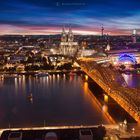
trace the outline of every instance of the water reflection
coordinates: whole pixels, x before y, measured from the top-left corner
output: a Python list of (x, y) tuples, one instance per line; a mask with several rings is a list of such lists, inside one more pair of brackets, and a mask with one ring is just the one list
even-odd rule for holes
[(107, 119), (105, 120), (109, 122), (107, 123), (115, 124), (116, 123), (114, 119), (112, 118), (108, 112), (108, 107), (106, 103), (107, 101), (108, 103), (108, 96), (107, 95), (103, 96), (105, 97), (104, 105), (100, 105), (102, 104), (100, 103), (89, 89), (88, 86), (88, 82), (84, 82), (83, 88), (84, 90), (85, 100), (86, 98), (87, 102), (90, 102), (95, 109), (96, 107), (96, 111), (99, 113), (100, 112), (102, 116), (102, 120), (105, 119)]
[(105, 103), (102, 107), (102, 110), (106, 113), (108, 113), (108, 107)]
[(99, 105), (92, 96), (92, 93), (89, 91), (87, 82), (82, 81), (81, 77), (76, 75), (63, 74), (57, 75), (53, 74), (53, 75), (46, 76), (37, 78), (32, 76), (27, 77), (23, 76), (19, 78), (5, 78), (3, 84), (0, 89), (0, 120), (1, 127), (8, 127), (9, 123), (12, 127), (41, 126), (44, 124), (44, 119), (47, 125), (87, 125), (107, 123), (111, 123), (104, 113)]
[(122, 74), (122, 76), (123, 76), (125, 80), (128, 85), (128, 86), (138, 88), (140, 89), (140, 81), (139, 83), (140, 79), (140, 74)]

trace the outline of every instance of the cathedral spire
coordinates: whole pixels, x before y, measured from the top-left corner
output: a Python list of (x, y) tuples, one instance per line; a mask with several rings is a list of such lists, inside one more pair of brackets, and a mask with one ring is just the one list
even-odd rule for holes
[(69, 28), (69, 33), (72, 33), (72, 29), (70, 25)]
[(61, 41), (60, 46), (60, 50), (61, 54), (66, 55), (73, 56), (77, 51), (78, 47), (78, 43), (76, 42), (74, 42), (74, 36), (71, 28), (69, 25), (68, 33), (65, 32), (65, 27), (62, 28)]
[(62, 33), (65, 33), (65, 26), (63, 26), (62, 31)]
[(61, 41), (64, 42), (68, 41), (67, 40), (67, 35), (65, 31), (65, 26), (63, 26), (62, 31)]
[(68, 35), (68, 40), (69, 42), (73, 42), (74, 38), (73, 33), (70, 25)]

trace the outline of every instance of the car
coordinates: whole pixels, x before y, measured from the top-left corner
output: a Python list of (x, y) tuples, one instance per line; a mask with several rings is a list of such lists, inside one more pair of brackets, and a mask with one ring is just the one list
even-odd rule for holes
[(8, 136), (8, 140), (22, 140), (22, 132), (10, 132)]
[(55, 132), (48, 132), (47, 134), (46, 132), (45, 139), (46, 140), (58, 140), (57, 135)]
[(83, 129), (79, 130), (79, 136), (80, 140), (93, 140), (93, 134), (91, 130), (89, 129)]

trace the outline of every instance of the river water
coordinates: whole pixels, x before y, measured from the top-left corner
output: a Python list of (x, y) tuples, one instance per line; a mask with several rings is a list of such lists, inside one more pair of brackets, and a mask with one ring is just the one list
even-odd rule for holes
[(140, 74), (122, 74), (125, 80), (128, 85), (128, 86), (140, 89)]
[(87, 125), (106, 124), (110, 124), (111, 122), (108, 116), (104, 112), (100, 106), (98, 101), (93, 98), (93, 95), (88, 88), (88, 83), (81, 78), (81, 75), (57, 74), (37, 78), (32, 76), (26, 76), (24, 75), (20, 77), (7, 77), (0, 80), (0, 128), (15, 127), (24, 127), (47, 126), (53, 126), (74, 125)]

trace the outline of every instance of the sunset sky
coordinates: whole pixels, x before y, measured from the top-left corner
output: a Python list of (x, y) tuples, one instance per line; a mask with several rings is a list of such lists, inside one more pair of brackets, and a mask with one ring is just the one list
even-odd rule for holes
[(140, 0), (55, 0), (3, 0), (0, 4), (0, 35), (7, 34), (57, 34), (61, 32), (63, 26), (66, 26), (66, 30), (70, 26), (71, 26), (75, 34), (100, 34), (101, 27), (104, 26), (104, 30), (105, 34), (113, 35), (122, 34), (131, 34), (133, 29), (137, 29), (138, 34), (140, 30)]

